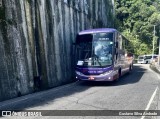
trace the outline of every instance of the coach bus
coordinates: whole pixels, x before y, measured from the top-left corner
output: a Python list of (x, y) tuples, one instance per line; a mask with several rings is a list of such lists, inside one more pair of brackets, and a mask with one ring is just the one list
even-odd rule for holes
[(98, 28), (100, 29), (96, 29), (86, 30), (82, 31), (77, 34), (75, 45), (76, 45), (76, 59), (77, 59), (75, 71), (76, 73), (76, 78), (79, 80), (100, 81), (116, 81), (124, 74), (131, 71), (133, 66), (133, 57), (132, 53), (127, 52), (125, 48), (127, 44), (127, 39), (122, 35), (115, 29), (111, 28)]
[(138, 60), (137, 63), (142, 64), (146, 64), (150, 63), (157, 57), (159, 56), (155, 54), (149, 54), (147, 55), (142, 55), (138, 56)]

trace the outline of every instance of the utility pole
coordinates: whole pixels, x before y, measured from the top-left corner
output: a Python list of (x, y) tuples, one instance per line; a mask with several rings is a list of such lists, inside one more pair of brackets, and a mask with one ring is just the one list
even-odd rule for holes
[[(158, 59), (158, 63), (160, 69), (160, 37), (159, 40), (159, 50)], [(159, 34), (160, 32), (160, 25), (159, 27)]]
[(153, 59), (154, 53), (154, 49), (156, 48), (154, 48), (155, 36), (155, 32), (156, 34), (155, 27), (157, 25), (154, 25), (153, 38), (153, 43), (152, 56), (152, 61)]

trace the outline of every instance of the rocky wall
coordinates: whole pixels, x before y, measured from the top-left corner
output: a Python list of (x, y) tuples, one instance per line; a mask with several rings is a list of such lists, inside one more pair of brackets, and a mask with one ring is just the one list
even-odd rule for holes
[(0, 101), (31, 93), (40, 89), (45, 89), (50, 88), (71, 82), (74, 80), (74, 65), (75, 63), (74, 58), (74, 48), (73, 44), (75, 40), (76, 34), (80, 31), (86, 29), (104, 27), (114, 27), (114, 4), (113, 0), (1, 0), (0, 9), (0, 75)]

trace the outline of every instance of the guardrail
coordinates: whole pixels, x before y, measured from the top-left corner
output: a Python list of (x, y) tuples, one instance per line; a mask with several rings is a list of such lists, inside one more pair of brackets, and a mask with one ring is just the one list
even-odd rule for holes
[(160, 73), (160, 64), (159, 66), (160, 62), (158, 62), (158, 58), (154, 60), (153, 60), (150, 65), (151, 69), (152, 69), (158, 73)]

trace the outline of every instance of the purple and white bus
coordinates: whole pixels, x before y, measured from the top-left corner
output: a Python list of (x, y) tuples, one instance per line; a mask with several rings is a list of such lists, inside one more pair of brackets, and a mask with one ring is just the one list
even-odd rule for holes
[(133, 62), (132, 64), (133, 59), (132, 55), (127, 52), (125, 48), (127, 44), (127, 39), (119, 33), (116, 29), (110, 28), (101, 28), (97, 29), (86, 30), (79, 32), (76, 38), (76, 56), (77, 62), (75, 70), (76, 74), (76, 78), (79, 80), (100, 81), (111, 81), (118, 80), (120, 76), (121, 76), (126, 73), (131, 71), (133, 66)]

